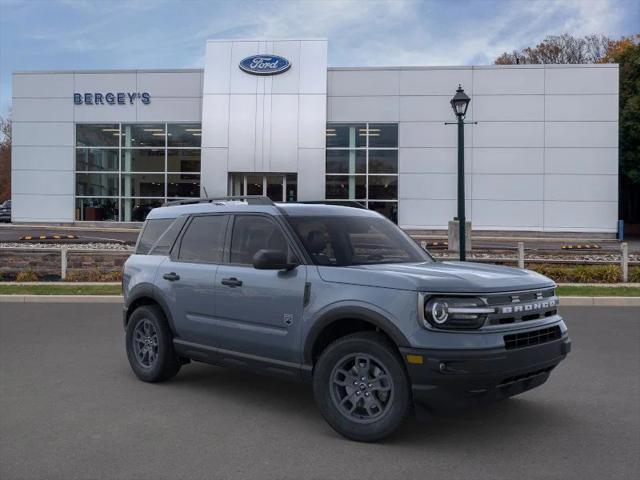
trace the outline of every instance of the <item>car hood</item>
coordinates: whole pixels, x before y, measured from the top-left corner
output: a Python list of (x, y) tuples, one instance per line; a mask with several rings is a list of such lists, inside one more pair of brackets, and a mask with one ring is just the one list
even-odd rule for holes
[(396, 289), (435, 292), (462, 293), (468, 292), (483, 293), (532, 289), (553, 286), (554, 282), (548, 278), (532, 271), (502, 266), (469, 262), (427, 262), (423, 263), (362, 265), (346, 267), (318, 267), (321, 279), (330, 282)]

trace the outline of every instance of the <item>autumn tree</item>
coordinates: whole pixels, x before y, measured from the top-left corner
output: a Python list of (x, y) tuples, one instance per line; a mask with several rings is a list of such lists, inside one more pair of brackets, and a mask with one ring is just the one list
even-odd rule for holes
[(9, 199), (11, 195), (11, 119), (0, 117), (0, 202)]
[(620, 217), (630, 223), (639, 224), (640, 220), (640, 40), (640, 34), (613, 40), (601, 35), (593, 35), (580, 38), (566, 34), (558, 36), (549, 36), (536, 46), (504, 53), (495, 60), (495, 64), (503, 65), (524, 64), (546, 64), (567, 63), (574, 64), (597, 63), (619, 63), (619, 153), (620, 195)]

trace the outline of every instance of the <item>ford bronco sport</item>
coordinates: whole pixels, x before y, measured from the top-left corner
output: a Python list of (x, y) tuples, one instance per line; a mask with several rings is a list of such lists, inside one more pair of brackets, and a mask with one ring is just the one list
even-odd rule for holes
[(415, 405), (419, 415), (445, 407), (470, 405), (511, 396), (541, 385), (571, 349), (566, 327), (559, 314), (554, 282), (536, 273), (508, 267), (460, 262), (436, 261), (393, 223), (375, 212), (343, 206), (300, 204), (275, 204), (263, 196), (200, 200), (153, 209), (147, 218), (133, 255), (125, 262), (123, 279), (126, 350), (132, 370), (142, 381), (155, 382), (171, 379), (189, 361), (255, 369), (312, 382), (317, 405), (328, 424), (345, 437), (361, 441), (379, 441), (397, 428)]

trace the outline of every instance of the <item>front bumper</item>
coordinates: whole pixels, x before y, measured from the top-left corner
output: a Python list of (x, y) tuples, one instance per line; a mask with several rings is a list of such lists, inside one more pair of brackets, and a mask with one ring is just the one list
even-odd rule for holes
[[(565, 332), (561, 338), (547, 343), (510, 350), (499, 348), (472, 350), (448, 349), (430, 349), (400, 348), (411, 380), (414, 399), (417, 405), (432, 410), (464, 407), (505, 398), (539, 386), (546, 381), (552, 369), (564, 359), (571, 349), (571, 341)], [(407, 359), (408, 354), (414, 363), (421, 358), (422, 364), (410, 363)]]

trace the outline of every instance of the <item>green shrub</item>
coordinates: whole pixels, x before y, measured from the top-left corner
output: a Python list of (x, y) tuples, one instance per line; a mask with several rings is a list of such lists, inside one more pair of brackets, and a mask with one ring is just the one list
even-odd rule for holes
[(640, 266), (633, 266), (629, 268), (629, 282), (634, 283), (640, 283)]
[(537, 264), (528, 264), (526, 268), (533, 270), (550, 278), (559, 283), (619, 283), (621, 276), (619, 265), (571, 265)]

